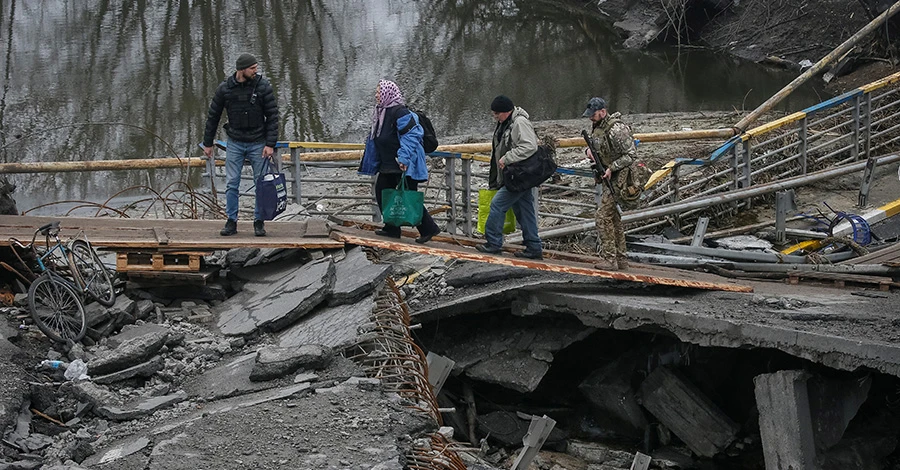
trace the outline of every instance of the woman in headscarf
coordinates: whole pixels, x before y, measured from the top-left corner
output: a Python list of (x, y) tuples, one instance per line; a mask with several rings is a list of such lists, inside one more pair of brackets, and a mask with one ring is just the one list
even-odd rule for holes
[[(415, 114), (408, 109), (403, 96), (395, 82), (380, 79), (375, 96), (376, 105), (373, 115), (370, 138), (374, 144), (375, 153), (366, 151), (359, 171), (364, 174), (377, 174), (375, 185), (375, 194), (379, 209), (382, 209), (382, 190), (390, 188), (397, 188), (402, 174), (406, 172), (406, 183), (409, 190), (417, 190), (418, 183), (427, 181), (428, 174), (422, 140), (423, 130)], [(425, 243), (441, 231), (427, 210), (423, 207), (422, 221), (417, 227), (420, 236), (415, 240), (419, 243)], [(383, 228), (375, 231), (376, 235), (400, 238), (401, 234), (400, 227), (385, 224)]]

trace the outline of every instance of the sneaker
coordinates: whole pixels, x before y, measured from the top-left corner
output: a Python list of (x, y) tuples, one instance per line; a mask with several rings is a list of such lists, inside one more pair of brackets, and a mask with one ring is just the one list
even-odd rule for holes
[(537, 253), (526, 250), (522, 251), (513, 252), (515, 257), (531, 259), (536, 260), (543, 260), (542, 252), (537, 252)]
[(501, 247), (495, 247), (485, 244), (479, 244), (475, 246), (476, 250), (483, 253), (496, 254), (501, 253)]
[(375, 235), (388, 237), (393, 238), (401, 238), (401, 234), (398, 230), (398, 232), (390, 232), (383, 229), (378, 229), (374, 231)]
[(237, 229), (236, 220), (228, 219), (226, 222), (225, 226), (220, 232), (220, 236), (228, 236), (233, 235), (237, 233)]
[(264, 221), (262, 220), (255, 220), (254, 223), (254, 230), (255, 236), (266, 236), (266, 231), (264, 227)]
[(441, 232), (437, 232), (430, 234), (426, 235), (422, 235), (415, 239), (416, 243), (423, 244), (424, 244), (428, 242), (435, 236)]

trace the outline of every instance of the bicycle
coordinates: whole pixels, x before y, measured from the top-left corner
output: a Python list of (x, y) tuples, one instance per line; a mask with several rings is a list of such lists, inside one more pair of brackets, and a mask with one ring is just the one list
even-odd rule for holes
[[(105, 306), (112, 306), (115, 301), (115, 291), (110, 275), (87, 239), (72, 239), (67, 247), (59, 237), (59, 220), (37, 228), (30, 243), (26, 245), (15, 239), (10, 239), (10, 246), (30, 250), (35, 257), (30, 265), (15, 253), (21, 263), (35, 274), (39, 273), (28, 290), (28, 302), (32, 317), (38, 328), (54, 341), (65, 342), (69, 340), (78, 341), (84, 336), (86, 329), (83, 298), (87, 295)], [(39, 233), (45, 236), (45, 244), (41, 248), (36, 242)]]

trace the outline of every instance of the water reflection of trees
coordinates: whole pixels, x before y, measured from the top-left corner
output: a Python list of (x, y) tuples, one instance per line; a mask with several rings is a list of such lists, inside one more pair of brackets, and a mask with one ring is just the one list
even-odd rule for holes
[[(709, 83), (672, 70), (670, 57), (618, 51), (613, 44), (618, 40), (600, 18), (563, 10), (552, 0), (518, 1), (453, 0), (449, 1), (290, 0), (148, 2), (144, 1), (28, 2), (0, 2), (0, 36), (7, 47), (0, 110), (0, 157), (5, 161), (89, 160), (167, 156), (171, 153), (153, 134), (172, 144), (180, 155), (198, 155), (206, 109), (217, 84), (232, 71), (235, 57), (245, 50), (257, 55), (279, 98), (283, 139), (359, 141), (368, 127), (375, 83), (382, 77), (396, 79), (412, 101), (429, 111), (442, 134), (481, 133), (490, 128), (487, 105), (498, 92), (508, 94), (538, 119), (576, 118), (589, 95), (602, 94), (618, 109), (634, 112), (692, 109), (705, 99), (709, 108), (730, 108), (735, 100), (724, 82), (715, 84), (722, 94), (710, 93)], [(181, 174), (167, 171), (16, 177), (22, 193), (37, 192), (42, 200), (108, 195), (123, 187), (170, 182)], [(89, 122), (120, 122), (145, 127), (148, 132), (116, 125), (58, 128), (64, 125)], [(703, 73), (722, 81), (737, 78), (708, 70)], [(18, 142), (10, 136), (34, 133)]]

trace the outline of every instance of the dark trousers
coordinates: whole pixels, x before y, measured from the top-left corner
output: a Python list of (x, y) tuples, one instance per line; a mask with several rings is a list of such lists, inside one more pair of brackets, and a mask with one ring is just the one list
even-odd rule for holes
[[(383, 207), (382, 198), (382, 191), (385, 189), (392, 189), (397, 188), (400, 182), (401, 173), (379, 173), (375, 182), (375, 196), (380, 211)], [(421, 223), (416, 226), (420, 235), (430, 235), (437, 234), (440, 230), (428, 211), (423, 206), (423, 214)], [(390, 235), (399, 236), (401, 232), (400, 227), (385, 224), (383, 230)], [(407, 176), (405, 181), (409, 190), (417, 190), (418, 182)]]

